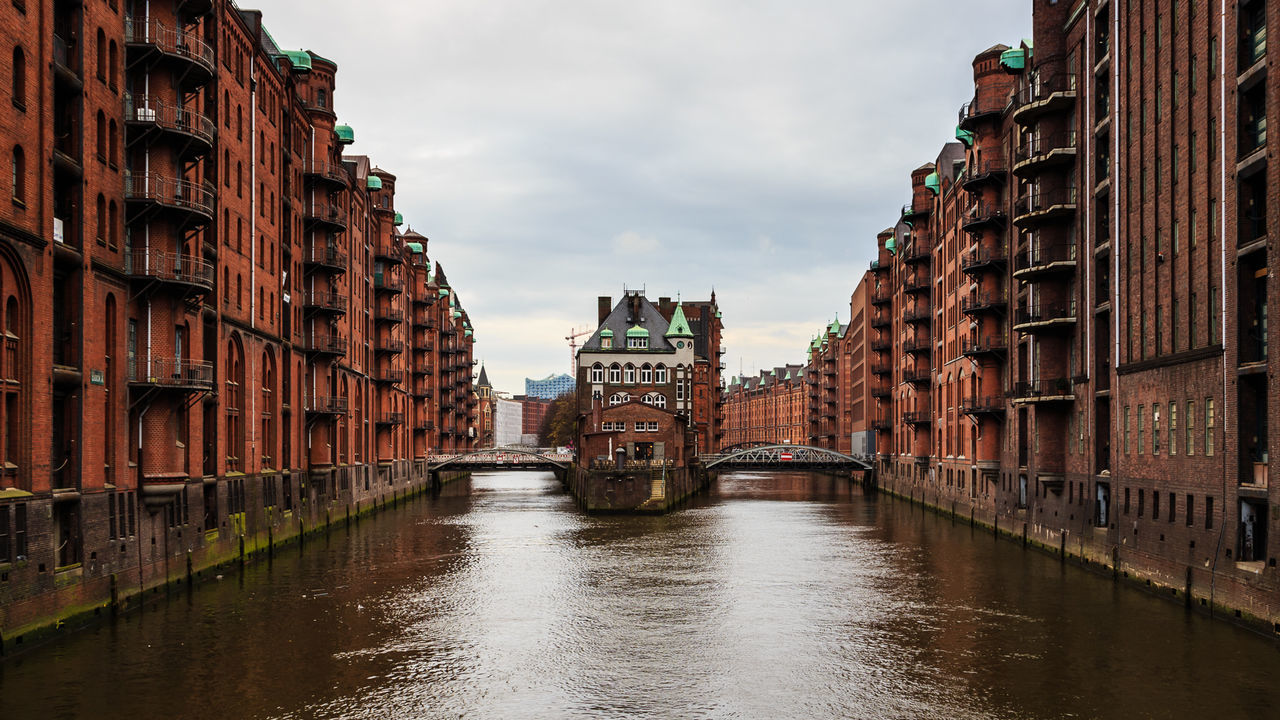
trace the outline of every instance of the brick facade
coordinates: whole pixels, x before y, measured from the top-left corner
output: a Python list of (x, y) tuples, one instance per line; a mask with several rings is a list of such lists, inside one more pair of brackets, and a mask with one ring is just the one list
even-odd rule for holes
[(413, 476), (430, 452), (471, 447), (476, 401), (470, 389), (472, 328), (440, 266), (427, 260), (427, 238), (399, 229), (394, 176), (345, 151), (355, 136), (334, 114), (337, 63), (309, 52), (286, 52), (275, 46), (257, 11), (241, 11), (229, 2), (113, 2), (7, 2), (0, 11), (5, 58), (3, 89), (8, 94), (3, 135), (12, 200), (0, 206), (0, 292), (6, 326), (0, 425), (5, 463), (0, 481), (0, 634), (100, 592), (110, 577), (145, 586), (165, 577), (168, 557), (217, 555), (271, 524), (325, 515), (322, 507), (379, 498)]

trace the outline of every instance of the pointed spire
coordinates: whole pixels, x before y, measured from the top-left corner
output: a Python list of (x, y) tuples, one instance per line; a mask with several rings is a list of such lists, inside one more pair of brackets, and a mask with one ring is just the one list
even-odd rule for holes
[(689, 324), (683, 311), (682, 304), (678, 303), (672, 317), (669, 328), (663, 337), (670, 338), (693, 338), (694, 336), (689, 328)]

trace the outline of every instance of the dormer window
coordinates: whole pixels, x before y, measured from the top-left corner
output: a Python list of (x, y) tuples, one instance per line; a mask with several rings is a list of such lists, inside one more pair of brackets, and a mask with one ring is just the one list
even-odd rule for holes
[(613, 333), (609, 328), (605, 328), (600, 332), (601, 346), (602, 349), (613, 349)]
[(627, 330), (626, 336), (628, 349), (649, 349), (649, 331), (645, 328), (638, 325)]

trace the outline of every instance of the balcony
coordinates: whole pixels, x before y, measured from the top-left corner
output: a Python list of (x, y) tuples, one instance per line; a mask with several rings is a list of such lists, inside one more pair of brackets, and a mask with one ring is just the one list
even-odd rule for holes
[(134, 58), (171, 62), (178, 66), (177, 79), (184, 88), (190, 88), (208, 83), (215, 73), (215, 52), (198, 35), (179, 28), (168, 27), (156, 20), (137, 20), (125, 18), (125, 41), (127, 50)]
[(307, 395), (304, 399), (305, 412), (314, 415), (341, 415), (346, 414), (348, 407), (347, 397), (315, 396)]
[(212, 391), (214, 387), (214, 368), (210, 362), (168, 357), (153, 357), (133, 356), (127, 361), (127, 380), (132, 388), (154, 388), (187, 391)]
[(871, 397), (879, 399), (890, 398), (892, 394), (891, 389), (885, 385), (876, 384), (871, 386), (870, 393)]
[(967, 415), (975, 416), (982, 415), (1004, 415), (1006, 411), (1005, 397), (997, 396), (970, 396), (961, 399), (961, 412)]
[(992, 313), (1003, 313), (1007, 305), (1007, 296), (1001, 292), (976, 292), (965, 296), (961, 300), (961, 311), (968, 316), (977, 316)]
[(321, 243), (309, 245), (304, 252), (302, 258), (305, 264), (314, 265), (345, 272), (347, 268), (347, 255), (339, 249), (336, 244)]
[(1070, 402), (1074, 400), (1073, 385), (1070, 378), (1053, 378), (1027, 382), (1015, 383), (1009, 392), (1009, 396), (1015, 404)]
[(962, 355), (969, 357), (996, 356), (1002, 356), (1008, 351), (1008, 339), (1002, 335), (984, 337), (966, 339), (961, 343)]
[(882, 263), (878, 260), (873, 260), (870, 264), (870, 271), (877, 274), (885, 273), (887, 274), (891, 268), (889, 263)]
[(1007, 165), (1004, 157), (984, 157), (981, 161), (967, 166), (960, 178), (961, 187), (968, 192), (977, 192), (989, 184), (1003, 183), (1007, 176)]
[(1076, 74), (1063, 74), (1042, 78), (1036, 75), (1029, 75), (1026, 84), (1017, 91), (1014, 100), (1013, 121), (1023, 125), (1029, 125), (1043, 115), (1068, 109), (1075, 103), (1077, 91), (1077, 79)]
[(892, 367), (886, 363), (872, 363), (871, 368), (872, 375), (890, 375), (892, 372)]
[(933, 344), (928, 340), (920, 340), (912, 338), (907, 340), (902, 343), (901, 347), (902, 353), (928, 356), (931, 352), (933, 348)]
[(306, 291), (303, 302), (305, 310), (338, 314), (345, 314), (347, 310), (347, 296), (339, 294), (321, 291)]
[(928, 293), (932, 286), (932, 281), (928, 278), (918, 278), (912, 277), (904, 280), (903, 287), (903, 291), (908, 294), (913, 294)]
[(870, 349), (874, 352), (886, 352), (891, 349), (892, 345), (888, 340), (875, 340), (870, 343)]
[(403, 308), (395, 307), (378, 307), (374, 314), (375, 322), (400, 323), (404, 321), (406, 315)]
[(902, 318), (904, 322), (916, 325), (929, 324), (933, 315), (932, 309), (926, 307), (924, 308), (914, 308), (904, 311)]
[(402, 339), (391, 337), (393, 338), (380, 338), (375, 341), (374, 348), (376, 353), (396, 355), (402, 353), (405, 349), (405, 344)]
[(1075, 188), (1067, 188), (1062, 190), (1029, 193), (1022, 196), (1015, 202), (1014, 222), (1019, 228), (1027, 229), (1038, 226), (1053, 220), (1074, 215), (1077, 208), (1077, 194)]
[(932, 250), (926, 242), (912, 242), (909, 246), (903, 249), (900, 254), (900, 259), (904, 264), (909, 265), (930, 262), (932, 258)]
[(171, 178), (153, 173), (131, 173), (124, 177), (125, 199), (136, 206), (153, 208), (185, 216), (187, 221), (204, 224), (213, 219), (216, 194), (212, 185)]
[(307, 179), (345, 189), (351, 184), (350, 174), (342, 163), (333, 163), (321, 160), (309, 159), (304, 164), (303, 173)]
[(918, 426), (931, 425), (933, 420), (932, 415), (929, 411), (904, 411), (902, 415), (903, 422), (909, 425)]
[(890, 303), (892, 300), (892, 292), (886, 288), (875, 288), (871, 294), (871, 303), (874, 305), (884, 305)]
[(976, 98), (974, 100), (964, 103), (958, 113), (958, 125), (961, 129), (972, 131), (978, 123), (989, 120), (998, 120), (1003, 111), (1004, 103), (987, 100), (979, 104)]
[(338, 205), (329, 201), (321, 199), (314, 199), (305, 204), (304, 217), (308, 223), (327, 227), (336, 231), (344, 231), (347, 227), (347, 219), (345, 211)]
[(983, 202), (971, 206), (970, 210), (965, 214), (961, 224), (963, 230), (971, 234), (978, 234), (990, 228), (1004, 228), (1007, 223), (1007, 217), (1004, 207), (994, 202)]
[(340, 334), (332, 333), (323, 335), (317, 334), (305, 339), (302, 344), (305, 352), (318, 356), (322, 355), (343, 356), (347, 353), (347, 339)]
[(215, 271), (213, 265), (195, 256), (152, 250), (134, 250), (126, 256), (127, 263), (126, 271), (133, 279), (151, 281), (178, 286), (184, 289), (207, 293), (214, 291), (215, 281)]
[(434, 319), (429, 312), (417, 310), (413, 313), (412, 320), (412, 325), (416, 328), (432, 329), (436, 326)]
[(878, 417), (871, 420), (872, 429), (878, 431), (887, 431), (892, 429), (893, 425), (892, 420)]
[(374, 287), (376, 291), (384, 291), (393, 294), (399, 294), (403, 292), (404, 288), (404, 280), (398, 276), (379, 273), (375, 273), (374, 278)]
[(924, 201), (918, 209), (914, 203), (908, 203), (903, 205), (901, 213), (901, 218), (904, 222), (913, 223), (919, 220), (927, 218), (931, 214), (932, 210), (931, 203)]
[(413, 373), (416, 375), (431, 375), (434, 373), (433, 366), (428, 360), (420, 359), (413, 364)]
[(1016, 309), (1014, 321), (1014, 331), (1030, 334), (1057, 332), (1068, 329), (1076, 323), (1076, 304), (1073, 300), (1065, 303), (1042, 303)]
[(979, 275), (989, 270), (994, 270), (1004, 267), (1007, 263), (1007, 256), (1004, 247), (994, 247), (980, 246), (972, 249), (961, 257), (961, 271), (971, 275)]
[(403, 367), (392, 367), (378, 368), (373, 374), (374, 381), (378, 383), (389, 384), (396, 384), (401, 383), (404, 379), (405, 373)]
[(213, 145), (216, 133), (216, 124), (213, 119), (175, 103), (167, 102), (158, 97), (146, 95), (136, 96), (125, 93), (123, 110), (126, 127), (142, 132), (152, 132), (170, 134), (185, 143), (188, 155), (208, 153)]
[(404, 259), (403, 248), (387, 239), (384, 239), (374, 244), (374, 258), (390, 264), (401, 264)]
[(1026, 177), (1045, 169), (1069, 164), (1075, 161), (1077, 153), (1076, 132), (1068, 132), (1030, 138), (1019, 145), (1015, 155), (1014, 174), (1020, 177)]
[(1019, 251), (1015, 256), (1013, 277), (1022, 280), (1055, 273), (1074, 273), (1077, 262), (1077, 253), (1075, 244), (1035, 245), (1025, 252)]
[(398, 412), (382, 411), (377, 413), (375, 421), (377, 425), (383, 425), (388, 426), (404, 424), (405, 416), (404, 412)]
[(883, 328), (891, 326), (891, 319), (888, 313), (878, 313), (873, 314), (870, 323), (873, 328)]
[(902, 382), (917, 386), (927, 386), (931, 383), (932, 375), (929, 369), (918, 370), (914, 369), (907, 370), (902, 373)]
[(412, 395), (416, 398), (432, 398), (434, 395), (434, 389), (424, 383), (417, 383), (413, 386)]

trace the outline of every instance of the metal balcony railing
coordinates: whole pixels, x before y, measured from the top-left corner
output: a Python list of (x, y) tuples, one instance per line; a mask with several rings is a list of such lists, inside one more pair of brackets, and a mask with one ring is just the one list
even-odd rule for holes
[(346, 397), (321, 396), (306, 395), (304, 399), (304, 403), (305, 411), (309, 413), (322, 414), (346, 414), (348, 407), (348, 401)]
[(214, 142), (216, 132), (216, 122), (209, 117), (175, 103), (168, 102), (156, 96), (144, 95), (136, 96), (126, 92), (123, 102), (124, 119), (126, 123), (153, 124), (160, 128), (193, 136), (210, 145)]
[(192, 286), (211, 292), (214, 288), (215, 280), (215, 271), (212, 264), (192, 255), (179, 255), (175, 253), (153, 250), (140, 249), (131, 251), (126, 257), (126, 272), (136, 278), (143, 278)]
[(154, 202), (167, 207), (199, 213), (208, 219), (212, 218), (215, 204), (216, 192), (212, 185), (167, 177), (154, 173), (127, 173), (124, 179), (125, 199), (132, 201), (145, 201)]
[(342, 163), (332, 163), (324, 160), (308, 159), (304, 164), (303, 174), (322, 179), (346, 187), (350, 182), (350, 174)]
[(169, 357), (156, 357), (134, 356), (127, 361), (127, 381), (133, 385), (141, 385), (165, 388), (213, 390), (214, 384), (214, 369), (211, 362)]
[(151, 46), (167, 55), (185, 59), (203, 68), (211, 75), (215, 70), (215, 54), (212, 48), (197, 35), (178, 28), (171, 28), (154, 19), (144, 20), (125, 18), (125, 39), (127, 44)]

